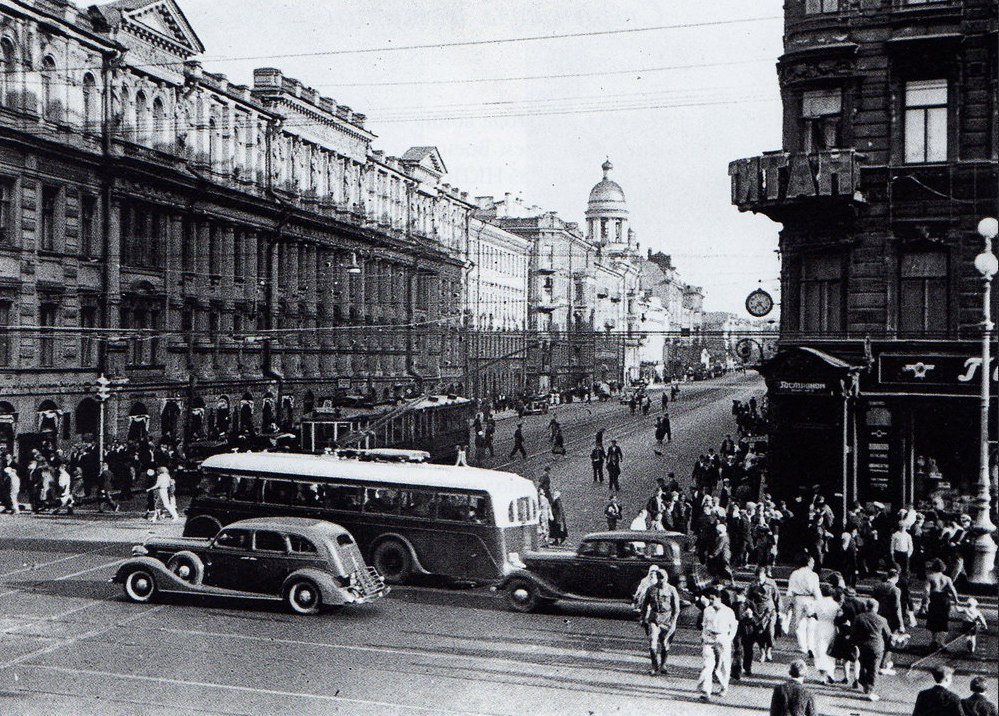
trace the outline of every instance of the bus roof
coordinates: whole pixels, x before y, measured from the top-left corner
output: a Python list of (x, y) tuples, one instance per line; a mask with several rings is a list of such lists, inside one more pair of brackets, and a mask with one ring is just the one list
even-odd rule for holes
[(202, 463), (203, 468), (215, 471), (239, 471), (295, 478), (315, 478), (391, 484), (403, 486), (430, 487), (486, 491), (507, 501), (524, 496), (536, 496), (536, 489), (531, 481), (512, 473), (465, 466), (455, 466), (424, 463), (397, 463), (369, 462), (333, 458), (329, 456), (294, 453), (257, 452), (253, 453), (223, 453), (206, 458)]

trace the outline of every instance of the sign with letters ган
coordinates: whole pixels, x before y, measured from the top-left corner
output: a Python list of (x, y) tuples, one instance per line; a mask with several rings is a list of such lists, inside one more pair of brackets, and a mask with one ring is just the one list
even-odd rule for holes
[[(925, 387), (938, 390), (945, 388), (962, 392), (975, 393), (980, 389), (982, 357), (954, 354), (881, 354), (878, 359), (878, 382), (884, 385), (902, 385), (913, 388)], [(992, 382), (999, 381), (999, 368), (993, 360)]]

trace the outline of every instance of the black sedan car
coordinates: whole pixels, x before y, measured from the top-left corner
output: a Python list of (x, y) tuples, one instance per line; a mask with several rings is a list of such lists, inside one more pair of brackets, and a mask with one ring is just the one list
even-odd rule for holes
[(533, 611), (543, 604), (563, 600), (614, 602), (630, 601), (642, 579), (647, 575), (651, 566), (657, 566), (667, 571), (670, 583), (680, 589), (683, 566), (681, 560), (682, 546), (686, 536), (680, 533), (656, 531), (612, 531), (595, 533), (585, 536), (576, 551), (552, 550), (529, 552), (522, 556), (524, 567), (509, 574), (497, 588), (504, 590), (508, 604), (515, 610), (526, 612)]
[(382, 578), (374, 568), (367, 566), (351, 534), (341, 526), (322, 520), (283, 517), (249, 519), (231, 523), (210, 539), (192, 537), (152, 538), (132, 549), (132, 557), (121, 565), (112, 581), (122, 585), (125, 595), (131, 602), (148, 603), (159, 593), (180, 593), (284, 600), (294, 613), (305, 615), (318, 613), (321, 608), (370, 602), (389, 593)]

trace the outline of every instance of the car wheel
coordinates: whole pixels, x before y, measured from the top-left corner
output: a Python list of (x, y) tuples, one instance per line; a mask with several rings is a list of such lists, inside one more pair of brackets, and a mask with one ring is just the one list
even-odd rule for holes
[(184, 528), (183, 535), (187, 537), (207, 538), (211, 538), (216, 536), (222, 527), (221, 523), (215, 518), (206, 516), (197, 516), (187, 521)]
[(539, 597), (537, 586), (529, 580), (517, 578), (512, 580), (507, 586), (506, 595), (507, 602), (512, 609), (521, 612), (532, 612), (537, 610), (542, 600)]
[(169, 559), (166, 566), (174, 574), (180, 579), (193, 585), (201, 585), (204, 575), (204, 566), (201, 559), (194, 553), (187, 551), (183, 551), (175, 554)]
[(145, 569), (136, 569), (128, 574), (124, 582), (124, 591), (128, 599), (133, 602), (140, 603), (147, 603), (151, 601), (155, 595), (157, 590), (156, 582), (152, 573)]
[(286, 600), (290, 609), (295, 613), (301, 615), (313, 615), (318, 613), (322, 605), (321, 593), (318, 587), (311, 579), (297, 579), (288, 586), (286, 593)]
[(398, 584), (405, 582), (412, 575), (412, 560), (408, 547), (397, 540), (385, 540), (376, 546), (372, 556), (372, 562), (376, 569), (387, 583)]

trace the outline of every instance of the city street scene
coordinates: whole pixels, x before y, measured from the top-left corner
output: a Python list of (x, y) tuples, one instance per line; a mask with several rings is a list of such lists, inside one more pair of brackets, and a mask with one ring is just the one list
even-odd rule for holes
[(572, 0), (283, 1), (239, 0), (0, 0), (0, 715), (317, 714), (996, 716), (999, 681), (997, 534), (999, 487), (999, 83), (999, 0)]

